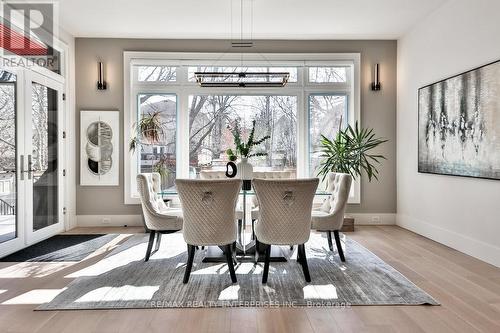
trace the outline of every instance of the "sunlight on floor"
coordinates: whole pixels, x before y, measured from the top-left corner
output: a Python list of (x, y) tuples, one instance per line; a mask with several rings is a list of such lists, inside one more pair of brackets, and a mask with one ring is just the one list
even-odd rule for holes
[(132, 234), (123, 234), (119, 235), (109, 242), (101, 247), (90, 254), (85, 258), (82, 260), (87, 260), (100, 255), (107, 252), (111, 251), (116, 248), (119, 247), (119, 243), (120, 243), (124, 240), (133, 236)]
[[(107, 257), (93, 265), (65, 276), (67, 278), (75, 278), (85, 276), (97, 276), (111, 271), (117, 268), (122, 267), (137, 261), (143, 262), (146, 251), (147, 243), (143, 242), (129, 248)], [(149, 262), (151, 263), (156, 261), (169, 259), (180, 255), (187, 251), (184, 246), (173, 246), (169, 244), (171, 246), (163, 246), (163, 243), (161, 249), (152, 255)], [(163, 242), (167, 243), (167, 238)]]
[(78, 262), (22, 262), (18, 263), (8, 263), (11, 265), (0, 269), (0, 278), (26, 278), (30, 277), (39, 278), (47, 276), (62, 270), (73, 265)]
[(266, 294), (270, 295), (268, 294), (275, 294), (276, 292), (276, 290), (275, 289), (270, 287), (266, 285), (265, 285), (262, 287), (263, 289), (266, 293)]
[(149, 300), (153, 298), (154, 293), (158, 291), (161, 286), (140, 286), (140, 287), (128, 285), (126, 285), (119, 287), (102, 287), (91, 291), (74, 301), (77, 303), (92, 302), (129, 301), (138, 300)]
[(262, 265), (256, 265), (253, 263), (246, 262), (242, 262), (235, 267), (235, 270), (236, 274), (240, 274), (244, 275), (251, 274), (256, 274), (261, 275), (263, 270), (263, 269)]
[(227, 264), (216, 264), (218, 265), (209, 266), (205, 266), (202, 268), (191, 272), (192, 275), (201, 275), (228, 274), (228, 268)]
[(303, 288), (304, 295), (304, 299), (338, 299), (338, 297), (336, 287), (331, 284), (326, 284), (328, 285), (308, 285)]
[[(67, 278), (75, 278), (85, 276), (97, 276), (105, 273), (122, 266), (125, 266), (135, 261), (138, 261), (143, 259), (146, 248), (146, 244), (139, 244), (115, 254), (105, 258), (95, 264), (78, 271), (72, 273), (64, 277)], [(144, 249), (144, 251), (140, 250)]]
[(219, 301), (238, 300), (238, 296), (240, 288), (240, 286), (236, 285), (232, 285), (221, 291), (218, 298)]
[(61, 289), (38, 289), (32, 290), (3, 302), (2, 305), (9, 305), (30, 304), (41, 304), (46, 303), (52, 301), (55, 297), (66, 289), (66, 287)]

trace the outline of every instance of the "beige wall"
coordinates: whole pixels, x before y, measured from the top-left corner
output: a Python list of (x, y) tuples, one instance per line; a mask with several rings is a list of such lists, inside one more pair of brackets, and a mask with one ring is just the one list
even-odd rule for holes
[[(362, 183), (361, 204), (349, 206), (349, 211), (353, 213), (396, 213), (396, 91), (397, 45), (396, 41), (275, 41), (256, 41), (252, 52), (315, 53), (328, 52), (361, 53), (361, 121), (364, 126), (373, 127), (378, 135), (386, 137), (390, 141), (379, 151), (387, 157), (381, 169), (380, 181), (369, 183), (364, 179)], [(123, 51), (213, 52), (220, 52), (228, 49), (228, 42), (219, 40), (161, 40), (76, 38), (76, 112), (83, 110), (120, 110), (120, 124), (123, 123), (124, 96), (123, 87)], [(120, 137), (120, 187), (79, 187), (79, 153), (76, 162), (76, 215), (117, 215), (140, 214), (140, 208), (136, 205), (124, 205), (123, 180), (123, 137)], [(109, 85), (107, 91), (97, 91), (96, 87), (98, 58), (106, 64), (106, 79)], [(382, 90), (378, 92), (372, 92), (369, 87), (371, 80), (372, 65), (380, 63)], [(76, 114), (76, 135), (75, 150), (79, 151), (79, 114)]]

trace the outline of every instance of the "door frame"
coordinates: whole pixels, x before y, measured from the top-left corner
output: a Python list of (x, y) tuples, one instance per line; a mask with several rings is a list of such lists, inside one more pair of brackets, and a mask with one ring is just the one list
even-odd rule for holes
[[(69, 106), (63, 98), (67, 84), (65, 78), (44, 68), (36, 66), (30, 67), (8, 67), (0, 65), (0, 69), (14, 73), (16, 77), (16, 189), (16, 229), (16, 238), (0, 243), (0, 258), (17, 251), (56, 234), (66, 229), (67, 223), (63, 210), (66, 205), (67, 187), (68, 185), (62, 171), (67, 168), (65, 157), (68, 152), (67, 142), (63, 138), (63, 133), (67, 126), (68, 118), (63, 111)], [(28, 206), (27, 201), (30, 197), (27, 188), (32, 186), (28, 184), (26, 176), (21, 174), (21, 155), (26, 155), (27, 150), (26, 117), (27, 112), (31, 113), (31, 85), (33, 81), (47, 86), (58, 91), (58, 211), (58, 223), (39, 230), (36, 232), (32, 232), (33, 222), (27, 219), (32, 216), (32, 204)], [(27, 171), (27, 161), (25, 157), (23, 169)]]
[(16, 237), (10, 240), (0, 243), (0, 257), (7, 254), (15, 251), (26, 246), (25, 242), (26, 238), (25, 236), (26, 228), (25, 218), (24, 214), (20, 213), (26, 210), (24, 200), (20, 200), (20, 198), (26, 198), (24, 182), (21, 180), (20, 161), (21, 152), (24, 152), (24, 135), (19, 130), (20, 128), (24, 128), (24, 118), (25, 102), (23, 98), (25, 89), (25, 85), (24, 76), (25, 72), (23, 68), (5, 67), (0, 65), (0, 70), (4, 70), (12, 73), (16, 75), (16, 88), (15, 92), (16, 100), (15, 102), (16, 128), (15, 136), (16, 134), (16, 213), (15, 217), (16, 225)]

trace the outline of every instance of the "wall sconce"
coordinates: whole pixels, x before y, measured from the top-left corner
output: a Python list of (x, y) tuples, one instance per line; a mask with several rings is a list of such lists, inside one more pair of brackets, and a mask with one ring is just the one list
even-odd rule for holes
[(107, 89), (107, 85), (105, 80), (104, 79), (104, 71), (103, 64), (102, 62), (98, 62), (98, 76), (97, 89), (100, 90), (105, 90)]
[(378, 62), (375, 66), (374, 73), (374, 82), (372, 82), (371, 86), (371, 90), (373, 91), (377, 91), (381, 90), (381, 87), (379, 73), (379, 65)]

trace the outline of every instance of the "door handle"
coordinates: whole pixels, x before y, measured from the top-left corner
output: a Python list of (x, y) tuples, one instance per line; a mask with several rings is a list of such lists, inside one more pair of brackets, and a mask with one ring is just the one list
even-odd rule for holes
[(20, 155), (20, 180), (24, 180), (24, 155)]
[(28, 175), (28, 179), (32, 179), (32, 172), (36, 170), (33, 170), (32, 167), (32, 155), (30, 155), (32, 154), (28, 155), (28, 171), (27, 169)]

